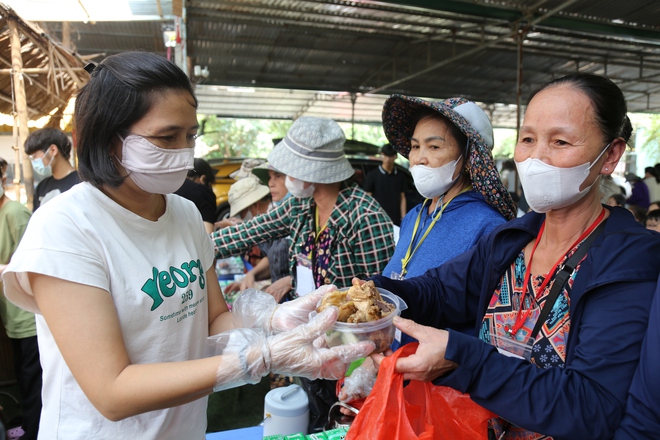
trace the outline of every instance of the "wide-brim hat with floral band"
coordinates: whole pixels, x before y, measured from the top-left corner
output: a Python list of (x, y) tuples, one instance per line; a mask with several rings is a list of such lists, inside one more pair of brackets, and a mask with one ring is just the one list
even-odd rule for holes
[(493, 142), (493, 131), (489, 118), (477, 104), (464, 98), (450, 98), (442, 102), (434, 101), (428, 101), (414, 97), (402, 95), (392, 95), (385, 101), (382, 115), (384, 132), (391, 145), (402, 155), (408, 159), (411, 147), (411, 141), (415, 128), (417, 114), (423, 109), (431, 109), (448, 119), (468, 138), (467, 155), (468, 159), (465, 168), (469, 175), (473, 188), (481, 193), (489, 204), (495, 208), (508, 220), (516, 218), (516, 210), (511, 196), (503, 185), (492, 154)]
[(267, 186), (262, 185), (257, 177), (249, 174), (249, 176), (242, 178), (235, 183), (231, 185), (228, 194), (228, 201), (230, 205), (230, 216), (234, 216), (271, 193)]
[(256, 167), (252, 169), (252, 173), (258, 178), (263, 185), (268, 185), (269, 180), (270, 176), (269, 175), (269, 171), (273, 171), (285, 174), (271, 165), (271, 164), (267, 162), (263, 164)]
[(333, 119), (314, 117), (301, 117), (294, 121), (287, 134), (274, 148), (268, 156), (268, 163), (281, 172), (296, 179), (312, 183), (322, 183), (326, 184), (340, 182), (349, 178), (354, 174), (354, 170), (344, 154), (345, 135), (340, 126)]

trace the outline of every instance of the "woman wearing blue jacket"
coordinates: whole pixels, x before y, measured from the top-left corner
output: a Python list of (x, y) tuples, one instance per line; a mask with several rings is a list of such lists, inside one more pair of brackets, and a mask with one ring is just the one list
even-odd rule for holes
[[(410, 306), (405, 315), (418, 323), (403, 319), (394, 320), (398, 328), (421, 342), (416, 354), (399, 360), (396, 368), (406, 379), (429, 380), (469, 393), (473, 401), (500, 416), (490, 422), (497, 439), (611, 439), (624, 413), (627, 391), (639, 359), (640, 349), (660, 268), (660, 236), (644, 229), (623, 209), (602, 207), (598, 191), (599, 174), (611, 174), (623, 153), (632, 131), (623, 94), (615, 84), (603, 77), (580, 73), (553, 80), (533, 94), (528, 106), (515, 153), (517, 168), (528, 203), (536, 211), (497, 228), (468, 252), (419, 277), (398, 281), (376, 276), (376, 284), (401, 296)], [(457, 328), (474, 324), (475, 336), (440, 328)]]

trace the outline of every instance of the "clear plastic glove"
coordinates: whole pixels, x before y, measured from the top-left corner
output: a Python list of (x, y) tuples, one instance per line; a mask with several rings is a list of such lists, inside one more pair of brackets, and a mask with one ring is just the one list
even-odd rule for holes
[(377, 371), (373, 363), (368, 357), (365, 362), (353, 371), (350, 376), (346, 377), (341, 391), (338, 396), (341, 401), (346, 402), (367, 397), (370, 393), (376, 380)]
[(325, 293), (337, 289), (335, 285), (325, 285), (298, 299), (278, 305), (275, 299), (270, 295), (255, 289), (247, 289), (235, 300), (232, 310), (234, 328), (260, 328), (269, 334), (275, 334), (292, 329), (309, 321), (309, 313), (315, 310), (318, 302)]
[(216, 374), (215, 392), (249, 383), (256, 383), (270, 371), (280, 374), (306, 377), (312, 379), (337, 379), (343, 376), (350, 363), (371, 353), (375, 348), (373, 342), (367, 341), (330, 348), (315, 348), (312, 342), (331, 328), (337, 318), (337, 308), (331, 307), (306, 324), (301, 325), (291, 330), (274, 336), (266, 337), (264, 331), (251, 329), (236, 329), (210, 337), (208, 341), (212, 346), (211, 355), (222, 355), (222, 359)]

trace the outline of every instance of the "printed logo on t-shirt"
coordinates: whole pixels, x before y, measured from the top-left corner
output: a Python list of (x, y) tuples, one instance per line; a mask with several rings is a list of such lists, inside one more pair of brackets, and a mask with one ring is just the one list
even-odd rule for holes
[[(169, 270), (161, 271), (156, 267), (152, 268), (152, 277), (145, 282), (141, 289), (146, 294), (154, 301), (150, 311), (156, 310), (164, 301), (164, 298), (172, 297), (176, 293), (177, 289), (185, 289), (192, 283), (198, 281), (200, 288), (204, 290), (205, 284), (205, 276), (201, 266), (201, 262), (199, 259), (183, 263), (180, 269), (170, 265)], [(188, 300), (192, 299), (192, 290), (183, 293), (183, 295), (190, 296)]]

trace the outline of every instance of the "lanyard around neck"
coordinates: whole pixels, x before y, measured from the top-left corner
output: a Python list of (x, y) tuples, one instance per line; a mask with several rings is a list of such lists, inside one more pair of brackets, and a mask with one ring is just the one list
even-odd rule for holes
[[(526, 268), (522, 292), (520, 297), (519, 308), (513, 328), (505, 324), (504, 328), (505, 332), (513, 339), (517, 333), (522, 327), (531, 313), (531, 304), (529, 309), (524, 310), (524, 303), (527, 293), (527, 288), (529, 283), (531, 272), (533, 256), (544, 231), (545, 225), (545, 220), (544, 220), (531, 252), (528, 265)], [(566, 255), (564, 253), (557, 261), (547, 275), (539, 288), (534, 298), (538, 300), (543, 293), (549, 282), (553, 278), (557, 268), (565, 259)], [(574, 248), (592, 233), (605, 216), (605, 209), (603, 208), (600, 214), (584, 233), (577, 239), (569, 249), (569, 251)]]
[(324, 225), (320, 226), (319, 223), (319, 219), (318, 206), (315, 206), (315, 229), (316, 227), (315, 236), (315, 243), (317, 243), (319, 238), (322, 233), (327, 227), (327, 219)]
[[(420, 239), (416, 246), (413, 248), (421, 220), (421, 216), (425, 209), (427, 200), (433, 202), (429, 199), (425, 199), (419, 212), (416, 220), (410, 242), (406, 254), (402, 260), (401, 259), (402, 265), (401, 275), (404, 276), (407, 272), (407, 266), (415, 253), (419, 248), (434, 226), (436, 222), (440, 219), (444, 210), (454, 198), (463, 193), (472, 189), (471, 184), (447, 201), (447, 203), (443, 204), (439, 212), (435, 216), (433, 220)], [(440, 203), (442, 203), (442, 196), (440, 199)]]

